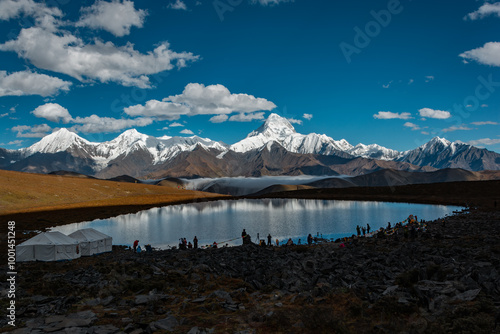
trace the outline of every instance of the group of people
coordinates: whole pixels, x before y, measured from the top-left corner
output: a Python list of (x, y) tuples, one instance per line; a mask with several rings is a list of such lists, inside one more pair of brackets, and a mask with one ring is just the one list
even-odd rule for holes
[(367, 232), (369, 235), (371, 228), (369, 224), (368, 223), (366, 227), (357, 225), (356, 228), (358, 238), (359, 236), (360, 238), (361, 234), (364, 236), (366, 236)]
[[(141, 253), (142, 251), (142, 249), (140, 245), (139, 244), (139, 240), (135, 240), (133, 244), (133, 249), (135, 253)], [(146, 244), (144, 247), (146, 252), (152, 252), (152, 248), (150, 244)]]
[(198, 247), (198, 241), (197, 236), (194, 236), (193, 242), (192, 244), (190, 240), (189, 243), (186, 238), (180, 238), (179, 241), (179, 249), (183, 250), (190, 249), (197, 249)]

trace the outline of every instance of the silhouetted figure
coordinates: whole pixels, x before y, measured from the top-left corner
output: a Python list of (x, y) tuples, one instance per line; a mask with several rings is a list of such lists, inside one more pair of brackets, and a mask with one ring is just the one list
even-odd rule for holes
[(356, 226), (357, 236), (360, 237), (361, 233), (361, 229), (359, 225)]
[(272, 241), (271, 243), (272, 237), (270, 234), (268, 234), (267, 239), (268, 239), (267, 244), (268, 246), (272, 246)]
[(371, 228), (369, 224), (367, 224), (367, 233), (370, 233)]
[(309, 234), (307, 238), (307, 241), (308, 245), (311, 245), (313, 241), (313, 238), (311, 234)]
[(198, 247), (198, 240), (196, 236), (195, 236), (193, 240), (194, 248), (195, 249), (199, 248)]

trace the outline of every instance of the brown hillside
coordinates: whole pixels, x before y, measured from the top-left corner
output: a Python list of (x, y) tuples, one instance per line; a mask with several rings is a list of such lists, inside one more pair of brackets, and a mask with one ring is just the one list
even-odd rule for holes
[(207, 193), (151, 185), (108, 181), (95, 179), (79, 178), (56, 175), (33, 174), (0, 170), (0, 215), (4, 215), (14, 213), (44, 211), (59, 209), (64, 209), (92, 207), (119, 206), (164, 203), (195, 200), (208, 197), (212, 198), (221, 196)]

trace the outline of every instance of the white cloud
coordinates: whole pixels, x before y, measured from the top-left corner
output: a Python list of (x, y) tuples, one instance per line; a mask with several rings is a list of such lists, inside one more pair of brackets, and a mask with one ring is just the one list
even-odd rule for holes
[(499, 123), (491, 121), (484, 121), (480, 122), (472, 122), (471, 124), (478, 126), (483, 125), (498, 125)]
[(413, 123), (409, 122), (407, 122), (403, 125), (406, 127), (412, 128), (410, 129), (413, 131), (420, 130), (421, 128), (417, 125)]
[(414, 81), (414, 79), (410, 79), (408, 83), (408, 85), (411, 85)]
[(313, 115), (311, 114), (304, 113), (302, 117), (305, 119), (310, 120), (313, 118)]
[(148, 100), (145, 105), (136, 105), (125, 108), (124, 112), (130, 116), (138, 116), (157, 117), (161, 119), (174, 120), (179, 119), (181, 115), (186, 115), (190, 113), (190, 108), (187, 106), (180, 103), (165, 102), (156, 100)]
[(385, 89), (388, 89), (392, 83), (393, 81), (392, 79), (390, 82), (384, 85), (383, 83), (382, 87)]
[(433, 76), (425, 76), (426, 79), (425, 82), (429, 82), (434, 80), (436, 78)]
[(287, 120), (292, 124), (297, 124), (302, 125), (303, 121), (302, 123), (302, 120), (298, 120), (293, 118), (288, 118)]
[(423, 117), (438, 119), (447, 119), (451, 117), (451, 116), (450, 112), (446, 111), (430, 109), (431, 108), (423, 108), (419, 110), (420, 116)]
[(481, 19), (487, 16), (491, 15), (495, 15), (500, 18), (500, 2), (496, 2), (498, 3), (486, 3), (482, 5), (479, 9), (471, 13), (470, 13), (464, 17), (464, 20), (471, 19), (469, 20), (474, 20)]
[(373, 115), (374, 118), (379, 119), (409, 119), (413, 118), (410, 113), (406, 112), (401, 113), (401, 114), (388, 111), (379, 111), (378, 113)]
[(184, 125), (180, 123), (176, 122), (172, 123), (168, 126), (171, 127), (184, 127)]
[(258, 3), (261, 5), (266, 6), (270, 6), (277, 5), (281, 3), (293, 2), (295, 0), (251, 0), (251, 3), (254, 4)]
[(176, 0), (176, 2), (175, 3), (171, 3), (166, 7), (168, 8), (176, 10), (187, 10), (187, 7), (185, 3), (181, 0)]
[(25, 140), (13, 140), (15, 141), (11, 141), (6, 144), (9, 145), (21, 146), (24, 141)]
[(98, 29), (102, 29), (107, 31), (118, 37), (121, 37), (130, 34), (130, 30), (132, 26), (140, 28), (143, 26), (144, 20), (147, 14), (146, 10), (135, 10), (133, 1), (123, 0), (113, 0), (110, 2), (98, 0), (92, 6), (83, 8), (81, 10), (83, 14), (79, 21), (75, 25), (79, 27), (83, 26)]
[[(251, 113), (260, 110), (271, 110), (277, 107), (275, 104), (265, 99), (246, 94), (232, 94), (227, 88), (220, 84), (206, 86), (202, 84), (194, 83), (189, 83), (185, 88), (182, 94), (166, 97), (162, 101), (154, 100), (147, 101), (145, 105), (137, 105), (125, 108), (125, 113), (131, 116), (153, 116), (162, 119), (176, 120), (182, 115), (223, 115), (235, 112)], [(217, 117), (213, 120), (222, 120), (222, 117)]]
[(56, 95), (61, 91), (68, 91), (72, 83), (61, 79), (43, 74), (40, 74), (27, 70), (26, 71), (16, 72), (9, 74), (5, 71), (0, 71), (0, 96), (12, 96), (35, 95), (39, 95), (44, 97)]
[(469, 141), (468, 144), (476, 146), (477, 145), (493, 145), (500, 144), (500, 139), (496, 139), (484, 138), (483, 139), (473, 140)]
[(183, 134), (194, 135), (193, 131), (192, 131), (188, 129), (185, 129), (179, 132)]
[(56, 103), (47, 103), (38, 107), (32, 112), (36, 117), (43, 118), (56, 123), (62, 122), (66, 124), (76, 124), (69, 129), (75, 132), (98, 133), (117, 132), (127, 128), (136, 127), (141, 127), (149, 125), (153, 123), (153, 118), (142, 117), (131, 119), (119, 119), (107, 117), (101, 117), (94, 114), (87, 117), (79, 117), (73, 118), (67, 109)]
[(461, 57), (465, 60), (474, 60), (479, 63), (485, 65), (496, 66), (500, 66), (500, 42), (488, 42), (482, 47), (467, 51), (459, 55)]
[(45, 136), (48, 132), (52, 130), (52, 128), (46, 124), (42, 124), (40, 125), (30, 126), (24, 125), (16, 126), (11, 129), (12, 131), (17, 132), (16, 137), (21, 138), (41, 138)]
[(213, 123), (222, 123), (228, 120), (229, 117), (227, 115), (223, 114), (219, 115), (218, 115), (211, 117), (209, 121)]
[(57, 25), (59, 24), (57, 17), (62, 17), (63, 15), (62, 11), (56, 7), (48, 7), (43, 3), (37, 3), (32, 0), (20, 0), (16, 1), (10, 0), (0, 0), (0, 20), (9, 20), (15, 18), (17, 18), (22, 15), (30, 16), (35, 18), (35, 23), (39, 26), (49, 30), (55, 30)]
[(172, 69), (185, 67), (188, 61), (196, 61), (200, 57), (188, 52), (177, 53), (171, 50), (168, 42), (161, 43), (155, 49), (144, 54), (134, 49), (132, 44), (128, 43), (124, 46), (116, 46), (111, 42), (103, 42), (96, 39), (93, 44), (85, 44), (83, 40), (66, 31), (60, 31), (56, 34), (40, 27), (33, 27), (22, 29), (17, 39), (8, 41), (0, 45), (0, 51), (15, 51), (19, 57), (26, 59), (36, 67), (69, 75), (82, 82), (97, 80), (104, 83), (109, 82), (115, 82), (125, 86), (136, 86), (142, 88), (150, 88), (149, 75)]
[(46, 119), (53, 122), (58, 123), (61, 121), (64, 123), (68, 123), (73, 120), (70, 114), (67, 109), (56, 103), (47, 103), (37, 107), (32, 113), (37, 117)]
[(481, 106), (482, 108), (486, 108), (489, 106), (486, 104), (482, 104)]
[(5, 114), (0, 114), (0, 118), (1, 118), (5, 117), (9, 115), (9, 113), (3, 113)]
[(462, 130), (466, 131), (470, 130), (474, 130), (473, 129), (462, 125), (458, 126), (452, 126), (448, 128), (441, 130), (446, 133), (448, 132), (452, 132)]
[(264, 112), (257, 112), (255, 113), (251, 113), (245, 114), (247, 113), (241, 113), (234, 115), (229, 118), (229, 121), (236, 122), (250, 122), (254, 120), (264, 120)]
[(92, 133), (103, 133), (116, 132), (120, 131), (124, 129), (135, 127), (141, 127), (149, 125), (153, 123), (153, 118), (148, 118), (122, 119), (118, 119), (107, 117), (101, 117), (96, 115), (92, 115), (87, 117), (77, 117), (71, 121), (76, 124), (70, 130), (75, 132)]

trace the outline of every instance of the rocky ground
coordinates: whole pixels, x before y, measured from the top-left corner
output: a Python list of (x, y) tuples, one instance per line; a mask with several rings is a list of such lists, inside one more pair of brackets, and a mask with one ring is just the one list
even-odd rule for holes
[[(185, 333), (500, 333), (500, 210), (473, 210), (430, 223), (413, 238), (402, 229), (399, 234), (369, 238), (350, 239), (343, 249), (336, 243), (286, 247), (261, 247), (253, 245), (205, 250), (169, 250), (137, 254), (117, 246), (112, 253), (67, 262), (18, 264), (16, 329), (9, 327), (5, 316), (0, 321), (3, 331), (13, 330), (17, 333), (142, 333), (164, 332)], [(2, 309), (6, 309), (8, 301), (5, 297), (6, 277), (2, 277)]]

